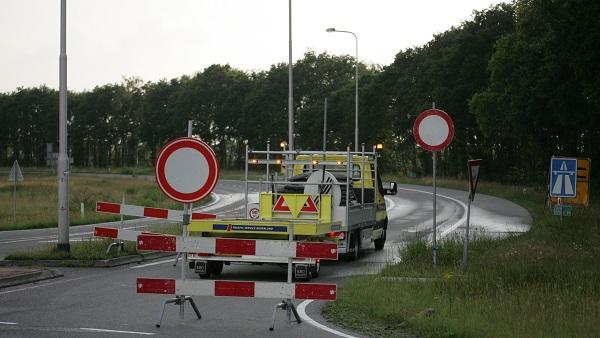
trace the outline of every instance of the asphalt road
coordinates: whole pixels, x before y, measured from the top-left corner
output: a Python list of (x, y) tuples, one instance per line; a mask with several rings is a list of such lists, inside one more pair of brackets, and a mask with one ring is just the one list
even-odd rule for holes
[[(112, 337), (146, 335), (181, 337), (337, 337), (341, 335), (328, 332), (308, 324), (286, 323), (284, 311), (278, 310), (275, 331), (268, 330), (274, 305), (278, 303), (280, 299), (259, 299), (194, 297), (203, 317), (198, 321), (187, 304), (184, 320), (178, 318), (179, 306), (168, 305), (163, 325), (159, 328), (155, 327), (160, 307), (166, 296), (135, 294), (135, 277), (176, 278), (180, 276), (180, 267), (172, 267), (173, 257), (146, 264), (124, 266), (110, 269), (62, 268), (63, 278), (0, 290), (0, 336), (5, 337), (80, 337)], [(388, 262), (398, 260), (397, 249), (407, 241), (430, 232), (432, 220), (431, 188), (425, 187), (401, 185), (397, 196), (387, 197), (389, 214), (388, 239), (384, 251), (366, 250), (360, 260), (355, 262), (333, 262), (323, 265), (318, 282), (342, 283), (345, 277), (358, 274), (376, 273)], [(472, 211), (472, 225), (499, 236), (509, 232), (526, 230), (532, 219), (525, 210), (510, 202), (489, 196), (477, 195)], [(466, 192), (438, 188), (438, 215), (439, 233), (448, 237), (461, 232), (465, 217)], [(222, 279), (274, 281), (286, 281), (286, 271), (276, 266), (235, 266), (225, 266)], [(32, 237), (53, 236), (52, 229), (15, 233), (12, 242), (1, 232), (0, 253), (18, 246), (39, 246), (41, 241)], [(231, 181), (220, 182), (216, 192), (224, 197), (243, 192), (243, 183)], [(306, 307), (307, 314), (316, 321), (332, 327), (320, 317), (322, 302), (314, 302)], [(223, 209), (215, 211), (221, 214), (240, 214), (244, 204), (236, 202)], [(90, 227), (73, 227), (71, 233), (90, 232)], [(194, 274), (188, 273), (186, 278), (197, 278)], [(351, 332), (349, 336), (361, 337)], [(15, 242), (15, 237), (24, 240)], [(24, 241), (29, 235), (32, 240)]]

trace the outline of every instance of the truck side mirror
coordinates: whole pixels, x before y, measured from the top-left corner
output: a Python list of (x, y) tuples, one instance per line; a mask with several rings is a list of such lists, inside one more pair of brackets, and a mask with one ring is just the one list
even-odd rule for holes
[(383, 190), (383, 195), (396, 195), (397, 193), (397, 183), (395, 182), (382, 182)]

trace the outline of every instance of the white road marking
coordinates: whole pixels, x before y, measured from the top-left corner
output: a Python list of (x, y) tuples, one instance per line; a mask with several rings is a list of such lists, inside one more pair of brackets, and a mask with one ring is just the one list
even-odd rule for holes
[(0, 244), (19, 243), (20, 242), (32, 241), (46, 239), (56, 238), (56, 236), (42, 236), (38, 237), (20, 238), (9, 240), (0, 241)]
[(390, 197), (386, 196), (384, 198), (386, 202), (386, 207), (389, 211), (390, 210), (394, 208), (395, 208), (396, 204)]
[(155, 335), (155, 333), (145, 332), (130, 331), (114, 330), (106, 329), (86, 328), (80, 328), (80, 330), (96, 332), (115, 333), (131, 334), (142, 335)]
[(166, 263), (170, 262), (173, 263), (174, 261), (174, 260), (172, 257), (171, 259), (159, 261), (156, 262), (139, 265), (137, 265), (129, 268), (132, 269), (138, 269), (147, 267)]
[[(466, 222), (467, 214), (466, 216), (467, 205), (461, 201), (454, 198), (448, 196), (442, 195), (438, 193), (437, 196), (448, 199), (457, 203), (462, 207), (464, 211), (463, 216), (458, 222), (441, 232), (439, 236), (441, 238), (447, 235)], [(423, 193), (426, 194), (433, 195), (433, 192), (430, 192), (413, 189), (403, 188), (397, 188), (400, 190)]]
[(0, 320), (0, 325), (16, 325), (19, 323), (11, 322), (1, 322)]
[[(72, 242), (80, 242), (89, 240), (90, 239), (82, 238), (70, 238), (69, 241)], [(56, 239), (51, 239), (53, 240), (49, 240), (39, 241), (39, 243), (55, 243), (59, 241)]]
[(349, 335), (326, 326), (317, 322), (311, 318), (307, 315), (305, 309), (309, 304), (313, 302), (313, 300), (306, 300), (298, 305), (297, 309), (298, 313), (302, 320), (317, 328), (331, 333), (336, 335), (340, 337), (349, 338), (358, 338), (355, 336)]

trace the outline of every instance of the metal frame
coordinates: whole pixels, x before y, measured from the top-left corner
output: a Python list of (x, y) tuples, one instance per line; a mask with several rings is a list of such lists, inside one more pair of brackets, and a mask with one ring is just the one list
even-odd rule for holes
[(202, 317), (193, 299), (189, 296), (180, 295), (170, 299), (164, 300), (159, 315), (158, 321), (156, 324), (156, 328), (160, 327), (163, 319), (166, 305), (169, 304), (179, 305), (180, 307), (179, 315), (180, 319), (184, 319), (184, 306), (186, 301), (189, 301), (199, 321)]
[[(322, 159), (318, 161), (318, 166), (338, 166), (327, 170), (331, 172), (345, 171), (347, 178), (345, 183), (337, 183), (338, 186), (345, 186), (345, 205), (341, 206), (345, 208), (344, 223), (341, 228), (346, 228), (347, 235), (341, 248), (340, 254), (348, 251), (351, 232), (365, 227), (364, 213), (365, 209), (373, 208), (376, 219), (377, 209), (377, 197), (380, 192), (378, 180), (378, 166), (377, 161), (379, 156), (374, 145), (371, 151), (366, 151), (363, 143), (361, 150), (352, 152), (349, 147), (344, 151), (312, 151), (270, 150), (270, 142), (267, 142), (267, 150), (253, 150), (246, 144), (245, 178), (246, 182), (245, 197), (245, 215), (248, 216), (248, 188), (250, 183), (259, 184), (259, 189), (262, 193), (262, 183), (276, 191), (278, 185), (294, 184), (301, 185), (319, 185), (323, 183), (293, 182), (289, 180), (293, 173), (295, 164), (305, 165), (311, 171), (317, 171), (313, 161), (315, 157)], [(356, 163), (361, 166), (359, 182), (361, 187), (360, 200), (355, 204), (350, 201), (350, 189), (354, 189), (353, 167)], [(262, 180), (248, 180), (249, 165), (266, 165), (266, 182)], [(269, 174), (271, 165), (280, 165), (285, 167), (285, 177), (282, 181), (270, 179)], [(372, 202), (365, 203), (365, 186), (368, 180), (372, 181), (374, 193)], [(336, 157), (345, 157), (345, 169), (339, 169), (340, 161), (327, 160), (327, 157)], [(299, 155), (307, 155), (309, 160), (296, 160)], [(366, 172), (370, 172), (370, 178), (366, 178)], [(357, 219), (353, 216), (362, 215)], [(374, 163), (371, 169), (370, 163)]]

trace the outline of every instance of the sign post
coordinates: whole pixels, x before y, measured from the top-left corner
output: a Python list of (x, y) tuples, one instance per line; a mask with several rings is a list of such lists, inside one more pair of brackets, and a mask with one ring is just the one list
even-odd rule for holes
[(577, 195), (577, 158), (551, 157), (550, 176), (550, 180), (549, 191), (550, 197), (554, 197), (558, 198), (558, 206), (561, 223), (562, 224), (564, 215), (563, 211), (562, 198), (575, 198)]
[(470, 217), (471, 203), (474, 199), (480, 171), (481, 159), (475, 160), (469, 160), (467, 164), (468, 165), (469, 183), (469, 190), (468, 203), (466, 225), (463, 251), (462, 270), (466, 269), (468, 261), (469, 229), (470, 223)]
[(17, 160), (15, 160), (8, 176), (8, 180), (9, 182), (13, 182), (13, 216), (13, 222), (16, 222), (16, 195), (17, 183), (23, 181), (24, 179), (22, 173), (22, 172), (18, 163)]
[(444, 150), (451, 142), (454, 136), (454, 125), (452, 120), (446, 112), (435, 108), (435, 102), (433, 108), (422, 112), (416, 119), (413, 128), (413, 135), (418, 146), (424, 149), (432, 152), (433, 166), (433, 242), (432, 246), (433, 260), (433, 266), (436, 267), (437, 249), (436, 198), (436, 152)]
[[(170, 198), (184, 204), (182, 222), (183, 226), (182, 237), (185, 242), (187, 235), (187, 227), (190, 222), (190, 212), (192, 203), (200, 200), (211, 193), (217, 182), (219, 168), (215, 153), (209, 145), (202, 141), (191, 137), (192, 133), (192, 121), (188, 121), (188, 137), (184, 137), (173, 140), (166, 144), (158, 154), (155, 169), (155, 177), (160, 189)], [(189, 296), (181, 295), (176, 295), (176, 298), (166, 301), (165, 304), (172, 303), (180, 305), (180, 317), (183, 317), (184, 301), (189, 300), (195, 310), (195, 305)], [(181, 279), (185, 281), (185, 261), (187, 257), (184, 252), (181, 268)], [(199, 313), (195, 311), (199, 318)]]

